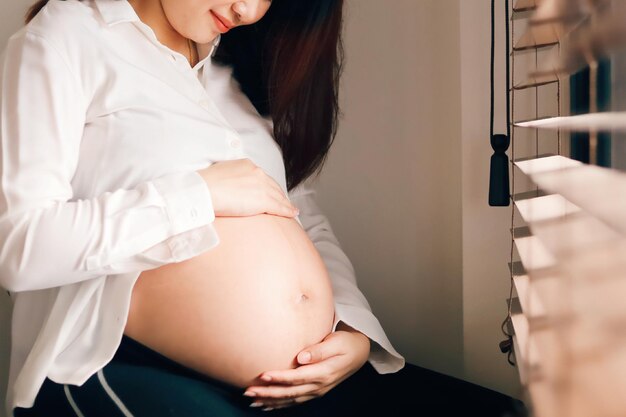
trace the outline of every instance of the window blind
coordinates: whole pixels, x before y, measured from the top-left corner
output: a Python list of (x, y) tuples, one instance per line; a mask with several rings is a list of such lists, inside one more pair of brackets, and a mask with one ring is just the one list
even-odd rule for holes
[[(538, 417), (626, 417), (626, 285), (626, 172), (596, 165), (598, 134), (604, 132), (626, 132), (626, 110), (616, 108), (598, 112), (597, 62), (623, 52), (626, 41), (626, 0), (513, 0), (511, 23), (513, 48), (510, 58), (512, 62), (512, 139), (511, 174), (512, 182), (511, 258), (509, 264), (515, 296), (507, 299), (515, 360), (531, 414)], [(590, 70), (589, 95), (589, 112), (571, 116), (562, 103), (569, 77), (586, 67)], [(571, 158), (560, 140), (572, 132), (587, 132), (589, 136), (590, 160), (587, 164)], [(532, 92), (525, 105), (518, 104), (524, 91)], [(521, 71), (515, 61), (523, 62), (527, 70)], [(613, 76), (626, 78), (626, 74), (617, 73)]]

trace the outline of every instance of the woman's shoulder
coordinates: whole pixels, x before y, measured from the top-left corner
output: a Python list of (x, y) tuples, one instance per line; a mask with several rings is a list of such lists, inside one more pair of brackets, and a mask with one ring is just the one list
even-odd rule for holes
[(58, 47), (63, 47), (69, 45), (75, 44), (77, 40), (88, 38), (90, 33), (97, 29), (100, 24), (93, 0), (49, 0), (47, 4), (40, 10), (34, 18), (19, 31), (12, 36), (20, 36), (20, 34), (30, 33), (41, 37)]

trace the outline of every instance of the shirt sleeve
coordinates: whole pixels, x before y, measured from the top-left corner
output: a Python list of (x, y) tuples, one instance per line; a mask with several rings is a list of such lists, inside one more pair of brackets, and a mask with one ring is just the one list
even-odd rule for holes
[(70, 284), (104, 275), (151, 269), (167, 263), (182, 261), (218, 245), (219, 238), (212, 224), (215, 217), (209, 187), (198, 172), (177, 172), (140, 183), (134, 187), (114, 190), (90, 199), (74, 199), (71, 181), (77, 165), (87, 106), (78, 77), (72, 71), (60, 49), (39, 35), (24, 30), (11, 36), (0, 62), (0, 286), (12, 292), (42, 289)]
[(352, 264), (342, 249), (332, 229), (328, 218), (324, 215), (314, 199), (315, 191), (312, 186), (302, 183), (289, 192), (290, 201), (299, 208), (300, 212), (298, 216), (301, 224), (321, 256), (330, 275), (333, 291), (335, 307), (335, 318), (333, 326), (334, 332), (339, 321), (343, 321), (350, 326), (366, 335), (371, 340), (368, 360), (380, 374), (396, 372), (405, 366), (405, 359), (393, 347), (387, 337), (379, 321), (374, 315), (368, 302), (357, 286), (355, 272)]

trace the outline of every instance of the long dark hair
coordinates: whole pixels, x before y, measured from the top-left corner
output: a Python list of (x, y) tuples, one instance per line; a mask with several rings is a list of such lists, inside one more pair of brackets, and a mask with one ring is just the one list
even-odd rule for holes
[[(270, 116), (274, 123), (274, 137), (282, 151), (286, 172), (288, 190), (292, 189), (314, 173), (320, 173), (336, 134), (339, 111), (338, 93), (339, 81), (343, 68), (344, 53), (342, 40), (343, 0), (273, 0), (267, 14), (255, 24), (238, 27), (223, 35), (214, 59), (219, 63), (232, 66), (235, 79), (240, 83), (242, 89), (261, 115)], [(28, 9), (24, 19), (27, 24), (45, 5), (49, 0), (39, 0)]]

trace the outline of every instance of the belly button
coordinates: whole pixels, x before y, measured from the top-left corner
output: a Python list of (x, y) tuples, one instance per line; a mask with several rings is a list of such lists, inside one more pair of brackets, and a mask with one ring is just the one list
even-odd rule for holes
[(305, 301), (309, 299), (308, 298), (305, 294), (301, 294), (298, 299), (297, 302), (300, 303)]

